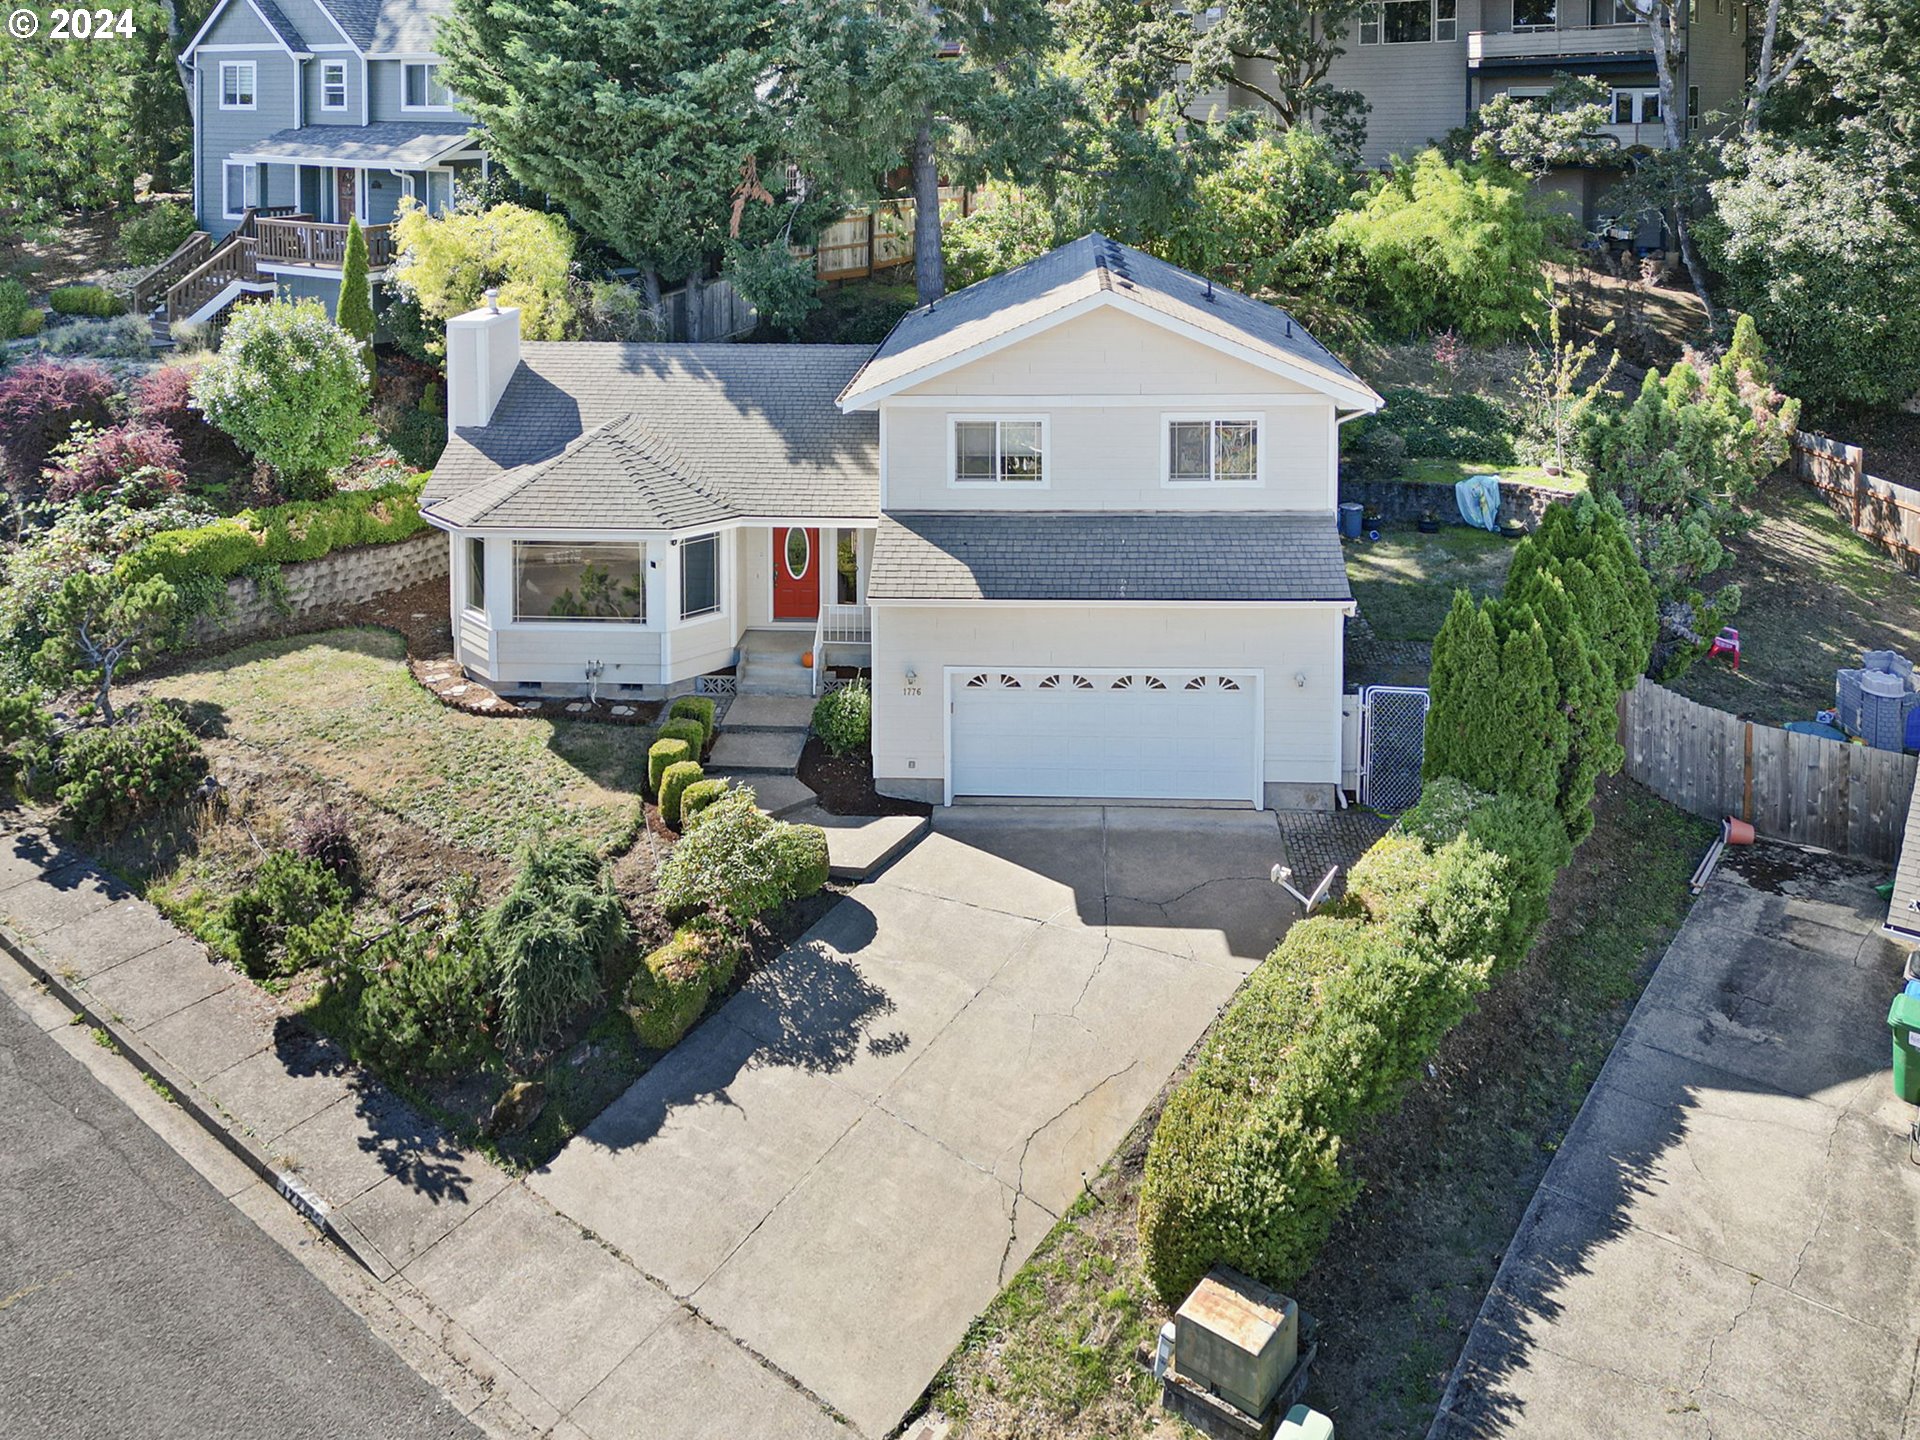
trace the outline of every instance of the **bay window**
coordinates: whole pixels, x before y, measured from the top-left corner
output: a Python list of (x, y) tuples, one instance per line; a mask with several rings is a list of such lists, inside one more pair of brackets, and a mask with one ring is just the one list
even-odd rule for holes
[(681, 580), (681, 618), (685, 620), (720, 613), (720, 567), (718, 535), (707, 535), (684, 541), (679, 545)]
[(516, 541), (514, 545), (514, 620), (521, 622), (567, 621), (645, 623), (645, 548), (637, 544)]

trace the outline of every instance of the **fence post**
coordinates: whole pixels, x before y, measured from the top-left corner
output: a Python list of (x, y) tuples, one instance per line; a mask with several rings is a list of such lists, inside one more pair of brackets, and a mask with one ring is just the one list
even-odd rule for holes
[(867, 247), (866, 272), (869, 277), (875, 273), (877, 259), (877, 223), (878, 207), (871, 207), (867, 219)]
[(1861, 446), (1846, 445), (1843, 453), (1851, 475), (1851, 526), (1856, 534), (1860, 533), (1862, 507), (1866, 485), (1864, 450)]
[(1754, 768), (1753, 757), (1754, 747), (1753, 724), (1749, 721), (1743, 724), (1744, 749), (1741, 818), (1751, 824), (1754, 817)]

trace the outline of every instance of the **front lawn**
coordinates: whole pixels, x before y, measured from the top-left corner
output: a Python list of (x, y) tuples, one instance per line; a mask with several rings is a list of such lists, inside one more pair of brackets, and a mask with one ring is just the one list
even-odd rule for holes
[(406, 821), (446, 844), (504, 857), (537, 835), (569, 836), (601, 850), (631, 830), (644, 783), (649, 730), (562, 721), (488, 719), (451, 710), (425, 692), (407, 671), (404, 641), (386, 631), (357, 628), (262, 642), (215, 657), (152, 683), (149, 691), (193, 705), (198, 729), (212, 727), (211, 754), (248, 764), (271, 759), (348, 790), (372, 807)]
[[(1480, 1010), (1441, 1043), (1433, 1074), (1358, 1146), (1354, 1171), (1365, 1188), (1296, 1297), (1323, 1323), (1320, 1355), (1307, 1399), (1334, 1418), (1342, 1435), (1416, 1438), (1429, 1428), (1437, 1395), (1512, 1229), (1689, 902), (1686, 882), (1711, 829), (1623, 779), (1602, 785), (1597, 827), (1555, 886), (1550, 919), (1526, 961), (1492, 985)], [(933, 1383), (931, 1405), (960, 1421), (960, 1440), (1004, 1440), (1039, 1435), (1055, 1440), (1130, 1440), (1186, 1432), (1157, 1408), (1157, 1388), (1134, 1359), (1167, 1318), (1142, 1270), (1135, 1230), (1139, 1185), (1157, 1105), (975, 1324)]]
[(1516, 543), (1471, 526), (1453, 525), (1425, 535), (1410, 527), (1389, 531), (1378, 541), (1349, 541), (1344, 544), (1349, 581), (1362, 616), (1379, 640), (1430, 642), (1437, 633), (1457, 588), (1466, 587), (1476, 599), (1500, 593)]
[(1864, 649), (1893, 649), (1920, 660), (1920, 585), (1887, 554), (1853, 533), (1812, 488), (1785, 477), (1764, 483), (1755, 500), (1760, 522), (1751, 532), (1729, 543), (1735, 562), (1718, 576), (1742, 586), (1742, 605), (1730, 623), (1741, 632), (1741, 670), (1720, 659), (1697, 661), (1672, 687), (1691, 699), (1768, 724), (1813, 718), (1816, 711), (1834, 705), (1834, 670), (1857, 665)]

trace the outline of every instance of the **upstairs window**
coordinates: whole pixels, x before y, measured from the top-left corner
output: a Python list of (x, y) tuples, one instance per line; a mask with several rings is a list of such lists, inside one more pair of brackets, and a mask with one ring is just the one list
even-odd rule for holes
[(1612, 93), (1612, 124), (1621, 125), (1640, 123), (1658, 123), (1661, 119), (1659, 90), (1614, 89)]
[(1362, 6), (1359, 15), (1357, 37), (1360, 45), (1423, 43), (1435, 41), (1451, 42), (1457, 38), (1457, 0), (1372, 0)]
[(221, 62), (219, 69), (220, 85), (220, 109), (225, 110), (252, 110), (256, 108), (256, 62), (250, 61)]
[(239, 162), (224, 162), (224, 214), (229, 218), (240, 218), (249, 207), (258, 204), (258, 170), (253, 164)]
[(422, 62), (404, 64), (402, 105), (403, 109), (451, 109), (451, 95), (439, 78), (439, 64)]
[(1526, 31), (1555, 28), (1557, 21), (1557, 8), (1555, 0), (1515, 0), (1513, 29), (1517, 31)]
[(1235, 417), (1177, 417), (1168, 422), (1166, 436), (1166, 480), (1171, 485), (1215, 484), (1220, 485), (1254, 485), (1259, 483), (1259, 424), (1256, 419)]
[(1007, 483), (1039, 485), (1045, 484), (1045, 421), (1037, 417), (954, 419), (951, 437), (952, 464), (949, 471), (955, 484), (986, 484)]
[(344, 111), (347, 107), (347, 69), (345, 61), (324, 61), (321, 68), (321, 109), (328, 111)]

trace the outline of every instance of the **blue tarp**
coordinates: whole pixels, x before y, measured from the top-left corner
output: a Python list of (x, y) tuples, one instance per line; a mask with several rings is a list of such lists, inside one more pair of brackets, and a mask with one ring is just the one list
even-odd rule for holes
[(1459, 481), (1456, 485), (1456, 502), (1464, 522), (1491, 532), (1497, 530), (1500, 498), (1498, 478), (1491, 475), (1475, 475)]

